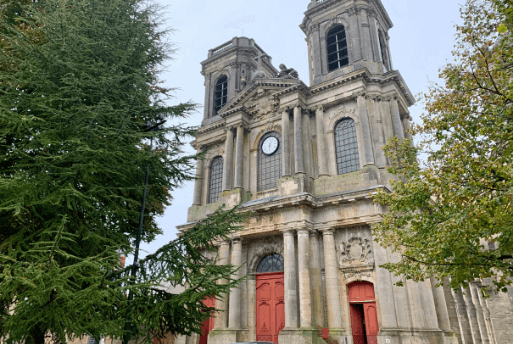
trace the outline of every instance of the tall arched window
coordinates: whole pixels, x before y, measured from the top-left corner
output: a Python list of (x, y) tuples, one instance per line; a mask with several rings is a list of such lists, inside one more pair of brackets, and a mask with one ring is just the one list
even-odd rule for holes
[(283, 257), (279, 254), (273, 254), (271, 255), (265, 256), (259, 263), (257, 267), (257, 273), (263, 273), (280, 272), (284, 271), (284, 262)]
[(218, 114), (218, 110), (220, 109), (226, 104), (227, 100), (227, 76), (223, 75), (217, 80), (215, 88), (214, 101), (214, 116)]
[(336, 155), (338, 174), (343, 174), (359, 170), (360, 168), (356, 130), (355, 125), (353, 120), (349, 118), (346, 118), (339, 121), (336, 125), (334, 131)]
[(383, 36), (381, 32), (379, 32), (378, 35), (379, 45), (381, 57), (381, 60), (385, 69), (385, 73), (389, 68), (388, 57), (386, 45), (383, 43), (385, 42)]
[(278, 133), (273, 131), (265, 134), (259, 142), (258, 151), (258, 179), (257, 187), (258, 191), (272, 189), (277, 187), (277, 180), (282, 176), (282, 168), (281, 135)]
[(328, 62), (328, 66), (329, 72), (345, 66), (349, 65), (348, 54), (346, 37), (345, 28), (341, 25), (337, 25), (329, 31), (326, 37), (327, 45)]
[(216, 156), (212, 161), (210, 167), (209, 190), (208, 203), (213, 203), (217, 202), (219, 195), (222, 190), (223, 167), (224, 159), (220, 156)]

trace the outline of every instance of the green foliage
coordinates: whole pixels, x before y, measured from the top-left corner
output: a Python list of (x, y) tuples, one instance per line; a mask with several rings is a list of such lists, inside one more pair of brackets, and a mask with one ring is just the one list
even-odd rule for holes
[(461, 10), (464, 24), (457, 27), (457, 40), (454, 51), (455, 61), (442, 68), (440, 76), (446, 85), (432, 85), (428, 93), (423, 95), (426, 113), (422, 115), (422, 123), (412, 130), (420, 140), (415, 148), (409, 141), (390, 140), (385, 149), (391, 163), (390, 171), (399, 177), (393, 184), (393, 193), (379, 192), (374, 201), (387, 205), (389, 210), (374, 233), (381, 245), (393, 247), (402, 257), (402, 261), (385, 265), (388, 269), (416, 281), (435, 276), (440, 280), (450, 276), (452, 287), (464, 285), (477, 278), (489, 278), (499, 290), (510, 284), (513, 273), (513, 214), (511, 206), (513, 199), (513, 167), (512, 162), (513, 122), (512, 103), (513, 97), (512, 70), (513, 64), (512, 31), (503, 29), (513, 18), (510, 4), (488, 0), (468, 0)]
[[(230, 266), (220, 267), (200, 254), (238, 228), (245, 216), (220, 210), (180, 238), (168, 244), (144, 261), (136, 281), (129, 280), (130, 267), (120, 267), (120, 252), (130, 253), (137, 234), (146, 168), (150, 169), (149, 183), (142, 239), (149, 242), (162, 232), (155, 220), (170, 203), (172, 191), (185, 181), (194, 179), (192, 172), (196, 157), (182, 154), (183, 138), (194, 135), (194, 128), (179, 124), (169, 125), (159, 131), (150, 131), (147, 124), (169, 119), (176, 123), (196, 110), (196, 104), (165, 105), (173, 90), (160, 87), (159, 71), (173, 50), (167, 41), (168, 30), (160, 28), (159, 8), (145, 0), (45, 0), (41, 1), (10, 1), (0, 11), (0, 336), (8, 336), (8, 343), (27, 340), (43, 344), (45, 332), (51, 334), (56, 341), (82, 334), (119, 337), (125, 335), (125, 318), (133, 325), (130, 335), (145, 336), (148, 341), (153, 334), (199, 332), (200, 322), (213, 311), (201, 306), (202, 297), (223, 295), (234, 282), (229, 277), (235, 268)], [(182, 295), (173, 296), (162, 291), (162, 283), (185, 284), (188, 289)], [(130, 286), (136, 296), (132, 305), (128, 305), (127, 290)], [(227, 279), (226, 285), (216, 284), (217, 279)], [(149, 155), (149, 142), (154, 148)]]

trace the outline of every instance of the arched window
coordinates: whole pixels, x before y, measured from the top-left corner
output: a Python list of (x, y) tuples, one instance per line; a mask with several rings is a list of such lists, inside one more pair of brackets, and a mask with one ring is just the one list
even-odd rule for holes
[(208, 203), (213, 203), (217, 202), (219, 195), (222, 190), (223, 167), (224, 159), (220, 156), (216, 156), (212, 161), (210, 167), (209, 190)]
[(257, 273), (283, 272), (284, 270), (284, 262), (283, 257), (279, 254), (272, 254), (274, 255), (269, 255), (264, 257), (259, 263), (257, 267)]
[(282, 176), (282, 166), (281, 135), (278, 133), (273, 131), (265, 134), (259, 142), (258, 151), (258, 170), (257, 187), (258, 191), (272, 189), (277, 187), (277, 180)]
[(326, 40), (327, 42), (328, 66), (329, 72), (345, 66), (349, 65), (348, 54), (346, 37), (345, 28), (341, 25), (337, 25), (328, 32)]
[(338, 174), (343, 174), (359, 170), (360, 168), (356, 130), (355, 125), (353, 120), (349, 118), (344, 118), (336, 124), (334, 132), (335, 140), (336, 158)]
[(388, 57), (385, 44), (384, 45), (384, 40), (383, 36), (381, 32), (379, 32), (378, 35), (379, 44), (379, 48), (381, 56), (381, 60), (385, 69), (385, 73), (389, 68)]
[(227, 76), (223, 75), (217, 80), (215, 88), (214, 101), (214, 116), (218, 114), (218, 110), (220, 109), (226, 104), (227, 100)]

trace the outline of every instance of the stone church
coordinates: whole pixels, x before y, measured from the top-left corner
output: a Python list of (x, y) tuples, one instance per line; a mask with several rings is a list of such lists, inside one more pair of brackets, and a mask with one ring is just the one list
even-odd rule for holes
[(381, 148), (390, 137), (409, 137), (410, 117), (408, 109), (415, 101), (403, 78), (393, 67), (388, 35), (392, 22), (380, 0), (313, 0), (309, 3), (300, 27), (306, 36), (308, 51), (308, 85), (301, 80), (295, 70), (282, 64), (276, 70), (271, 58), (253, 39), (237, 37), (209, 51), (201, 72), (205, 79), (204, 118), (192, 146), (198, 151), (206, 151), (206, 159), (198, 162), (193, 205), (189, 208), (188, 223), (178, 227), (183, 232), (224, 204), (230, 208), (242, 202), (241, 209), (254, 213), (247, 225), (229, 241), (218, 243), (218, 263), (243, 266), (239, 273), (250, 277), (220, 301), (206, 300), (224, 312), (204, 324), (204, 334), (176, 339), (181, 344), (224, 344), (246, 341), (266, 341), (283, 344), (337, 343), (342, 344), (443, 344), (500, 344), (513, 343), (512, 296), (503, 293), (484, 299), (477, 281), (467, 290), (454, 291), (446, 287), (435, 288), (435, 280), (416, 283), (409, 281), (402, 287), (394, 286), (399, 278), (378, 266), (399, 258), (374, 242), (371, 229), (385, 209), (372, 201), (371, 195), (378, 189), (390, 191), (390, 176), (386, 170), (387, 160)]

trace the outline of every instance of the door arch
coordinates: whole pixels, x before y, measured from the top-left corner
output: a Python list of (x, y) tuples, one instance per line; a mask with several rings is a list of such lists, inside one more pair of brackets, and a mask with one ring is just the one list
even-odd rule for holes
[(375, 297), (374, 286), (371, 282), (354, 282), (348, 285), (348, 292), (350, 307), (351, 326), (353, 339), (353, 344), (377, 344), (377, 335), (379, 330)]
[(285, 327), (284, 286), (283, 257), (279, 254), (273, 254), (262, 258), (257, 267), (256, 284), (256, 341), (268, 341), (277, 344), (279, 332)]

